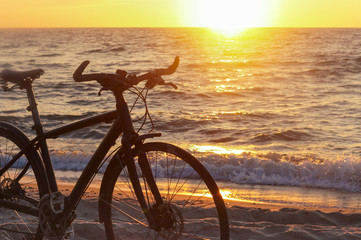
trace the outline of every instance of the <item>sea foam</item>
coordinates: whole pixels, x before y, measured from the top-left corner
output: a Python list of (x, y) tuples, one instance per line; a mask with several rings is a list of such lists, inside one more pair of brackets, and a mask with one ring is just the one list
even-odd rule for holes
[[(227, 181), (240, 184), (255, 184), (266, 185), (289, 186), (312, 187), (331, 189), (336, 189), (348, 192), (361, 192), (361, 159), (353, 156), (344, 156), (334, 159), (316, 159), (311, 157), (305, 158), (301, 158), (282, 156), (276, 153), (260, 154), (255, 154), (247, 153), (226, 155), (210, 153), (194, 153), (197, 157), (208, 170), (216, 181)], [(53, 151), (51, 155), (55, 170), (61, 170), (82, 171), (85, 167), (90, 159), (91, 155), (87, 153), (81, 152)], [(158, 177), (162, 177), (167, 169), (162, 169), (158, 166), (157, 173)], [(180, 177), (187, 177), (183, 174), (191, 169), (185, 169), (183, 173), (175, 173), (175, 175), (179, 174)], [(104, 173), (107, 163), (106, 162), (99, 172)]]

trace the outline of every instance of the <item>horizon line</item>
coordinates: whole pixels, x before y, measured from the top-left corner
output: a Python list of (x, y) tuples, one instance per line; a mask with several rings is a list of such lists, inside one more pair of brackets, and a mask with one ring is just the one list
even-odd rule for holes
[[(127, 27), (123, 26), (115, 27), (97, 26), (80, 27), (73, 26), (69, 27), (64, 26), (62, 27), (0, 27), (0, 29), (91, 29), (110, 28), (108, 29), (127, 28), (131, 29), (158, 28), (164, 28), (162, 29), (169, 28), (167, 29), (174, 28), (194, 28), (207, 29), (211, 29), (214, 27), (194, 26), (157, 26), (149, 27), (131, 26)], [(246, 27), (243, 29), (255, 29), (259, 28), (280, 29), (331, 29), (360, 29), (361, 27), (361, 26), (357, 27), (353, 27), (347, 26), (342, 27), (338, 26), (334, 27), (329, 26), (329, 27), (322, 26), (318, 27), (310, 27), (306, 26), (302, 27), (284, 26), (263, 27), (261, 26), (259, 27)]]

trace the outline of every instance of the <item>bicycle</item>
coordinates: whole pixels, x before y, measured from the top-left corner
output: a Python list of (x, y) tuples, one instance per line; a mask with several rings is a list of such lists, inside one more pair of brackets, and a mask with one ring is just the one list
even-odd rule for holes
[[(107, 239), (129, 238), (134, 239), (195, 239), (205, 239), (199, 233), (201, 229), (207, 234), (206, 238), (229, 239), (229, 227), (226, 208), (218, 187), (206, 168), (193, 156), (188, 152), (168, 143), (154, 142), (145, 143), (147, 139), (158, 137), (161, 133), (149, 133), (141, 136), (135, 131), (127, 103), (124, 98), (123, 92), (146, 80), (145, 89), (151, 89), (158, 85), (167, 85), (177, 88), (176, 84), (165, 82), (162, 76), (173, 74), (180, 64), (177, 56), (172, 64), (167, 68), (153, 70), (139, 76), (119, 70), (114, 74), (99, 73), (82, 74), (90, 61), (84, 61), (72, 75), (76, 82), (97, 81), (101, 86), (100, 92), (106, 90), (111, 91), (115, 97), (116, 110), (91, 117), (45, 132), (42, 125), (32, 86), (33, 82), (45, 72), (41, 69), (22, 72), (6, 70), (1, 74), (4, 91), (8, 91), (18, 88), (26, 90), (29, 103), (27, 110), (31, 112), (37, 137), (31, 140), (19, 129), (13, 125), (5, 122), (0, 122), (0, 233), (15, 239), (61, 239), (72, 234), (71, 225), (76, 216), (76, 207), (103, 163), (108, 162), (99, 190), (99, 221), (103, 222)], [(94, 153), (68, 196), (65, 196), (59, 191), (46, 140), (57, 138), (61, 135), (100, 123), (112, 123), (111, 127)], [(207, 218), (200, 220), (193, 213), (200, 207), (207, 210)], [(112, 152), (108, 153), (120, 135), (122, 144)], [(146, 107), (146, 96), (138, 90), (138, 98), (142, 98)], [(7, 85), (13, 83), (12, 88)]]

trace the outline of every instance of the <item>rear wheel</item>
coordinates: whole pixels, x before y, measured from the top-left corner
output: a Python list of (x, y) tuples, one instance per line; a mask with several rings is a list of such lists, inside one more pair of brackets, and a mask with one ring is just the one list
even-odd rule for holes
[(42, 239), (39, 228), (38, 205), (43, 190), (39, 184), (43, 179), (36, 179), (35, 172), (37, 172), (33, 162), (38, 155), (31, 151), (22, 156), (10, 165), (8, 163), (20, 152), (20, 148), (24, 145), (24, 140), (7, 129), (0, 128), (0, 235), (7, 239)]
[[(142, 190), (148, 209), (153, 219), (156, 219), (156, 226), (150, 226), (136, 197), (129, 176), (128, 169), (120, 159), (114, 159), (109, 165), (102, 184), (104, 190), (100, 200), (102, 215), (108, 239), (229, 239), (229, 231), (227, 213), (222, 197), (216, 184), (211, 176), (201, 163), (186, 151), (172, 145), (164, 143), (147, 143), (132, 150)], [(155, 201), (155, 197), (152, 193), (149, 180), (144, 175), (139, 164), (139, 159), (145, 156), (149, 164), (157, 187), (162, 199), (161, 203)]]

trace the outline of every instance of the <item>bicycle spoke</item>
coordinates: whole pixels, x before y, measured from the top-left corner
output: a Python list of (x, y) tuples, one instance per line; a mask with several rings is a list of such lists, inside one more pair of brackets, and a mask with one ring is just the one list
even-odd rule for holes
[(134, 217), (133, 217), (129, 214), (119, 208), (114, 206), (113, 204), (112, 207), (116, 209), (118, 211), (125, 215), (136, 222), (146, 227), (148, 227), (148, 225), (142, 222)]
[(131, 208), (135, 210), (135, 211), (142, 212), (139, 208), (139, 205), (137, 203), (132, 205), (133, 204), (127, 203), (123, 200), (125, 199), (118, 199), (120, 198), (116, 199), (116, 198), (113, 200), (118, 200), (120, 204), (126, 205), (126, 206)]
[[(195, 187), (192, 193), (192, 195), (191, 193), (188, 199), (187, 199), (185, 204), (181, 207), (180, 211), (182, 212), (187, 203), (189, 203), (191, 198), (192, 198), (193, 194), (195, 193), (202, 182), (200, 181), (196, 188)], [(202, 197), (201, 195), (200, 199)], [(194, 201), (197, 202), (197, 201), (198, 200)]]
[[(179, 193), (177, 192), (175, 193), (176, 190), (179, 182), (183, 173), (184, 169), (186, 165), (186, 163), (184, 163), (181, 173), (180, 173), (178, 178), (177, 181), (176, 186), (174, 188), (170, 201), (172, 201), (175, 195), (175, 194)], [(181, 187), (185, 185), (184, 184), (187, 182), (185, 181)], [(181, 189), (179, 187), (179, 190), (178, 191)]]
[(27, 225), (23, 219), (16, 210), (15, 212), (14, 210), (15, 213), (24, 225), (28, 231), (28, 232), (32, 234), (31, 230), (30, 229)]
[[(174, 165), (173, 163), (172, 173), (169, 177), (169, 183), (168, 188), (170, 191), (170, 186), (172, 185), (173, 177), (175, 168), (176, 162), (177, 157), (175, 155), (173, 161)], [(168, 153), (167, 155), (167, 163), (168, 161)], [(167, 200), (169, 199), (167, 194)], [(167, 168), (168, 170), (168, 165)]]
[[(121, 188), (117, 185), (115, 186), (120, 193), (125, 195), (127, 198), (132, 199), (132, 197), (133, 197), (133, 200), (135, 196), (133, 192), (131, 192), (133, 196), (132, 196), (130, 196), (124, 191), (123, 190), (122, 188)], [(133, 189), (129, 186), (131, 185), (127, 186), (130, 188), (128, 189)]]

